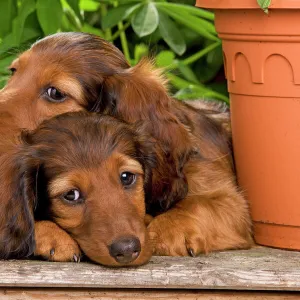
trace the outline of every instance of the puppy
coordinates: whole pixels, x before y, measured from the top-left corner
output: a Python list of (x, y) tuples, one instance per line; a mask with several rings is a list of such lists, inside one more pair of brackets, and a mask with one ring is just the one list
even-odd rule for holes
[[(46, 38), (36, 43), (10, 66), (13, 75), (8, 84), (0, 93), (3, 128), (5, 135), (4, 144), (12, 145), (10, 151), (7, 151), (8, 146), (3, 147), (9, 161), (13, 155), (17, 144), (15, 136), (23, 128), (34, 129), (44, 120), (67, 111), (87, 110), (110, 115), (130, 123), (141, 122), (144, 131), (156, 141), (154, 149), (157, 154), (157, 166), (152, 170), (151, 183), (147, 186), (146, 195), (147, 211), (155, 217), (148, 227), (151, 238), (155, 242), (154, 253), (164, 255), (196, 255), (201, 252), (228, 249), (248, 248), (252, 245), (251, 224), (247, 204), (237, 187), (233, 168), (230, 138), (221, 125), (210, 117), (205, 110), (200, 110), (173, 99), (168, 95), (165, 78), (146, 60), (131, 68), (119, 50), (99, 37), (82, 33), (60, 33)], [(0, 183), (0, 188), (5, 191), (5, 197), (0, 199), (1, 211), (7, 212), (3, 219), (0, 231), (5, 233), (0, 239), (13, 241), (0, 250), (1, 257), (10, 256), (14, 253), (30, 253), (34, 248), (32, 241), (33, 224), (26, 219), (27, 213), (23, 211), (17, 211), (13, 204), (16, 197), (6, 190), (11, 183), (13, 171), (4, 169)], [(56, 253), (63, 253), (54, 260), (71, 260), (79, 250), (75, 246), (69, 251), (59, 248), (61, 239), (57, 239), (64, 233), (59, 227), (55, 228), (60, 234), (53, 234), (53, 223), (50, 231), (42, 222), (35, 225), (36, 254), (45, 253), (40, 249), (38, 241), (46, 235), (51, 235), (53, 240), (47, 251), (51, 251), (52, 243), (57, 245)], [(20, 196), (28, 212), (32, 210), (31, 203)]]
[[(155, 163), (155, 158), (149, 138), (140, 133), (132, 127), (112, 117), (93, 114), (74, 113), (62, 115), (45, 122), (36, 131), (22, 135), (22, 143), (13, 163), (16, 174), (16, 188), (27, 185), (24, 194), (25, 198), (31, 202), (31, 206), (35, 208), (35, 218), (40, 219), (45, 226), (51, 228), (51, 223), (46, 220), (54, 221), (74, 239), (89, 258), (99, 263), (112, 266), (139, 265), (148, 261), (152, 254), (152, 248), (147, 233), (144, 221), (145, 215), (145, 196), (144, 191), (151, 178), (151, 171)], [(44, 244), (51, 243), (52, 239), (47, 234), (44, 238)], [(28, 212), (27, 218), (33, 222), (33, 214)]]

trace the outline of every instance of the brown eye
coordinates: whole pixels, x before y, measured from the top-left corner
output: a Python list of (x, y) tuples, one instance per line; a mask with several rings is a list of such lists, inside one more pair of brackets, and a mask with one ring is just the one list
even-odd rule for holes
[(64, 200), (71, 202), (74, 202), (82, 200), (82, 197), (80, 191), (77, 189), (73, 189), (69, 191), (63, 195)]
[(13, 74), (15, 73), (17, 69), (12, 67), (10, 68), (9, 69), (10, 73), (11, 71), (11, 75), (15, 75)]
[(61, 102), (65, 100), (66, 96), (57, 89), (54, 87), (49, 87), (46, 91), (46, 95), (47, 99), (48, 99), (53, 102)]
[(127, 187), (135, 183), (136, 179), (136, 175), (132, 173), (128, 172), (125, 172), (121, 173), (120, 178), (121, 182), (125, 188), (126, 187)]

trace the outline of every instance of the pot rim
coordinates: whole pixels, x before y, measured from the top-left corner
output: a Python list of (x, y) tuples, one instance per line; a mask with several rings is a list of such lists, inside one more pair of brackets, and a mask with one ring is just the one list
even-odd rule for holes
[[(261, 9), (258, 4), (256, 0), (197, 0), (196, 2), (196, 6), (198, 7), (214, 9)], [(300, 7), (300, 0), (272, 0), (269, 9), (299, 9)]]

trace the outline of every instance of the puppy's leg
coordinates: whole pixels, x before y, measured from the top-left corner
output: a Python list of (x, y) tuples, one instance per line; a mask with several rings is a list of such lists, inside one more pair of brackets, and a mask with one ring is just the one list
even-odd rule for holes
[(72, 237), (57, 225), (55, 223), (48, 221), (40, 221), (35, 223), (35, 234), (36, 248), (34, 254), (36, 256), (40, 256), (50, 261), (58, 261), (62, 262), (71, 261), (79, 262), (81, 253), (78, 245), (76, 241), (72, 239)]
[(211, 251), (230, 249), (245, 249), (250, 248), (253, 244), (251, 228), (251, 223), (246, 203), (243, 197), (234, 189), (208, 197), (197, 195), (192, 195), (177, 203), (175, 207), (164, 213), (154, 218), (147, 228), (154, 245), (154, 255), (186, 256), (187, 255), (195, 256), (201, 253), (207, 253)]

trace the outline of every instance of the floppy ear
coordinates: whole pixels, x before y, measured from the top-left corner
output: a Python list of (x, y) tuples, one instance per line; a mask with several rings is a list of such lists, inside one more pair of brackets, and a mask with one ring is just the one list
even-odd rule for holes
[[(162, 118), (165, 111), (170, 106), (170, 99), (168, 95), (166, 86), (167, 82), (159, 69), (155, 69), (149, 60), (144, 59), (140, 63), (133, 67), (125, 69), (120, 69), (113, 74), (105, 78), (102, 87), (99, 98), (93, 109), (96, 112), (105, 112), (111, 115), (116, 115), (131, 123), (139, 120), (148, 119), (150, 115), (155, 119)], [(153, 110), (155, 110), (155, 115), (153, 115)]]
[(188, 185), (182, 169), (188, 157), (182, 157), (178, 156), (175, 165), (174, 163), (174, 157), (171, 163), (171, 155), (166, 155), (166, 151), (161, 143), (148, 133), (148, 121), (134, 123), (133, 127), (138, 136), (139, 152), (138, 156), (143, 158), (145, 169), (145, 180), (144, 185), (146, 205), (146, 212), (153, 215), (168, 210), (172, 205), (185, 198), (188, 191)]
[(11, 150), (2, 155), (0, 159), (0, 208), (1, 212), (0, 231), (0, 259), (29, 257), (33, 253), (35, 247), (34, 236), (34, 220), (33, 213), (35, 202), (35, 172), (31, 161), (26, 157), (26, 153), (22, 154), (23, 151), (18, 152)]
[(120, 118), (130, 123), (141, 121), (145, 123), (144, 127), (145, 131), (157, 141), (161, 159), (159, 168), (153, 171), (151, 196), (149, 202), (155, 202), (161, 210), (166, 210), (174, 204), (185, 197), (187, 193), (187, 183), (182, 170), (194, 147), (188, 131), (175, 114), (174, 101), (169, 97), (166, 85), (166, 81), (159, 70), (155, 70), (152, 64), (148, 60), (144, 60), (134, 67), (126, 69), (121, 69), (104, 80), (99, 100), (95, 105), (93, 111), (104, 113)]
[(120, 118), (129, 123), (134, 123), (140, 121), (148, 121), (148, 132), (157, 139), (164, 141), (165, 144), (169, 144), (171, 148), (185, 148), (181, 145), (187, 145), (189, 141), (188, 133), (186, 129), (175, 114), (172, 106), (174, 102), (168, 94), (167, 87), (167, 82), (160, 70), (154, 68), (152, 64), (147, 60), (143, 60), (137, 65), (131, 68), (125, 69), (121, 69), (110, 76), (106, 77), (102, 85), (100, 95), (98, 100), (91, 111), (105, 113)]

